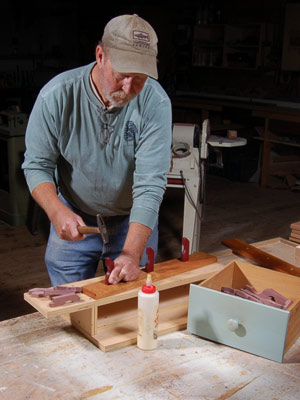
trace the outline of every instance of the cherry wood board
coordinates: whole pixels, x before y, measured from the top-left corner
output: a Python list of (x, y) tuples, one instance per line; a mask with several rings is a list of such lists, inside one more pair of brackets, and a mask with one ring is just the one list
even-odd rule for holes
[[(203, 252), (199, 252), (191, 255), (190, 254), (189, 261), (183, 262), (178, 259), (171, 260), (154, 265), (154, 270), (151, 274), (152, 280), (153, 283), (191, 270), (217, 262), (217, 257)], [(107, 285), (104, 280), (103, 280), (86, 285), (82, 287), (83, 293), (92, 298), (97, 300), (133, 289), (140, 287), (146, 282), (147, 273), (142, 269), (137, 280), (129, 282), (121, 282), (117, 285)]]

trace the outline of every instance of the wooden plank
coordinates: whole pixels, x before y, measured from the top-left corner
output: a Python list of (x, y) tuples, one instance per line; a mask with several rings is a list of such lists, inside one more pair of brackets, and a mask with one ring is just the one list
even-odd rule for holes
[(295, 236), (290, 235), (289, 240), (294, 241), (292, 242), (300, 243), (300, 239), (293, 237)]
[[(298, 244), (292, 241), (278, 237), (263, 241), (252, 243), (253, 246), (262, 250), (267, 253), (279, 258), (282, 260), (294, 265), (300, 268), (300, 253), (297, 249)], [(233, 254), (231, 249), (227, 249), (214, 253), (217, 257), (220, 264), (226, 265), (232, 261), (237, 260), (243, 260), (237, 255)], [(299, 252), (299, 254), (295, 255)]]
[[(162, 263), (156, 264), (154, 270), (151, 274), (153, 283), (155, 282), (204, 266), (217, 262), (217, 257), (203, 252), (199, 252), (191, 255), (189, 261), (183, 262), (177, 259), (170, 260)], [(137, 280), (129, 282), (121, 282), (117, 285), (107, 285), (104, 280), (103, 280), (83, 286), (83, 293), (97, 300), (101, 299), (133, 289), (140, 287), (145, 283), (147, 273), (143, 270), (142, 270)]]
[(293, 230), (290, 235), (292, 237), (296, 239), (300, 239), (300, 231), (299, 234), (294, 232)]
[(299, 230), (300, 232), (300, 221), (298, 222), (292, 223), (290, 226), (291, 229)]
[(241, 240), (237, 239), (229, 239), (224, 241), (223, 239), (222, 244), (232, 249), (233, 253), (237, 254), (249, 260), (251, 260), (263, 267), (269, 268), (277, 271), (300, 277), (300, 269), (293, 265), (267, 253)]
[(67, 303), (61, 306), (53, 307), (49, 307), (50, 300), (48, 297), (42, 298), (38, 298), (31, 296), (28, 292), (24, 294), (24, 300), (30, 304), (46, 318), (51, 318), (68, 314), (75, 312), (87, 310), (93, 306), (93, 299), (81, 293), (79, 294), (80, 300), (79, 302)]
[[(68, 303), (62, 306), (54, 307), (55, 308), (49, 306), (49, 298), (37, 298), (30, 296), (28, 292), (24, 294), (24, 299), (30, 304), (46, 318), (52, 318), (58, 316), (63, 316), (85, 310), (94, 306), (100, 306), (132, 298), (137, 296), (139, 287), (133, 289), (124, 291), (120, 293), (114, 294), (113, 293), (107, 297), (96, 300), (82, 293), (79, 294), (81, 299), (79, 303)], [(175, 288), (179, 286), (206, 279), (223, 268), (224, 264), (214, 263), (188, 271), (182, 273), (156, 282), (157, 290), (165, 290), (171, 287)], [(66, 285), (67, 286), (80, 286), (82, 287), (88, 284), (103, 281), (105, 277), (98, 277), (81, 281)], [(109, 285), (110, 289), (115, 286)]]
[(300, 229), (295, 229), (295, 228), (290, 231), (293, 233), (300, 234)]

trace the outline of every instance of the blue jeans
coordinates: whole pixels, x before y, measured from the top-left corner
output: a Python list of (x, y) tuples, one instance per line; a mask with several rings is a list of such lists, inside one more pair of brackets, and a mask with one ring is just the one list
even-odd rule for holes
[[(121, 216), (103, 217), (109, 234), (109, 244), (104, 244), (100, 234), (87, 234), (85, 239), (76, 242), (68, 241), (59, 238), (52, 224), (51, 224), (49, 237), (46, 251), (45, 260), (52, 286), (74, 282), (95, 277), (99, 261), (109, 257), (113, 259), (117, 258), (121, 252), (127, 235), (129, 224), (129, 215)], [(154, 251), (156, 258), (158, 243), (158, 227), (156, 223), (145, 249), (141, 262), (141, 266), (145, 266), (147, 259), (146, 248), (151, 247)], [(97, 226), (96, 217), (91, 216), (74, 209), (60, 194), (60, 199), (71, 209), (81, 216), (86, 224), (90, 226)]]

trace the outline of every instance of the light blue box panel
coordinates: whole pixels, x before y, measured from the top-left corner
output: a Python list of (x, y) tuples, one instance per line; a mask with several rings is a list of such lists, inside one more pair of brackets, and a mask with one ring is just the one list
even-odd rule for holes
[(285, 344), (290, 313), (287, 311), (268, 306), (204, 287), (193, 284), (190, 287), (187, 330), (192, 333), (205, 338), (257, 355), (279, 362), (283, 360)]

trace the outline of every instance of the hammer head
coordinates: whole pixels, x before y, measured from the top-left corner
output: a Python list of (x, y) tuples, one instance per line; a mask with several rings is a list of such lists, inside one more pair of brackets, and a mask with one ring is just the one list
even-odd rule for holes
[(102, 214), (97, 214), (96, 217), (97, 223), (100, 233), (101, 236), (104, 244), (110, 243), (109, 242), (109, 237), (107, 229), (103, 219), (101, 215)]

